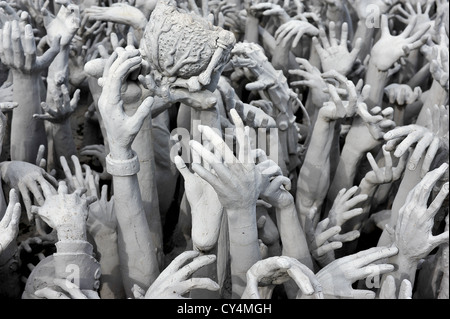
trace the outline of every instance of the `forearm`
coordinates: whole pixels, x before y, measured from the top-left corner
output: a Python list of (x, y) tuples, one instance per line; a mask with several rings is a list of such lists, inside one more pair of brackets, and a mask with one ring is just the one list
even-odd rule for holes
[(259, 33), (258, 29), (259, 25), (259, 19), (251, 14), (250, 14), (248, 10), (247, 11), (247, 15), (245, 29), (245, 40), (248, 42), (259, 43)]
[(277, 207), (276, 210), (277, 222), (282, 244), (282, 255), (295, 258), (312, 270), (313, 270), (313, 264), (305, 234), (298, 218), (295, 204), (292, 200), (292, 203), (283, 207)]
[(13, 99), (19, 106), (13, 110), (13, 116), (11, 124), (11, 160), (25, 161), (31, 163), (35, 163), (37, 153), (40, 145), (46, 145), (46, 135), (43, 121), (32, 118), (35, 113), (41, 113), (40, 96), (39, 74), (25, 75), (17, 71), (13, 70)]
[(448, 102), (448, 94), (442, 86), (436, 81), (434, 79), (430, 89), (427, 93), (427, 97), (418, 116), (416, 123), (422, 125), (427, 126), (427, 111), (435, 105), (446, 105)]
[(118, 251), (119, 255), (121, 272), (127, 297), (131, 296), (131, 289), (135, 283), (145, 290), (150, 286), (159, 274), (158, 263), (155, 248), (147, 222), (141, 197), (137, 174), (130, 176), (113, 176), (114, 197), (114, 208), (118, 223)]
[(361, 48), (358, 55), (358, 57), (362, 62), (367, 57), (370, 52), (372, 45), (374, 29), (376, 28), (372, 27), (368, 27), (366, 24), (366, 20), (359, 20), (357, 24), (357, 26), (353, 39), (353, 47), (354, 47), (357, 39), (360, 38), (362, 39), (361, 46)]
[(232, 292), (232, 298), (239, 299), (244, 291), (246, 286), (246, 274), (252, 265), (261, 259), (259, 247), (258, 236), (256, 221), (256, 206), (248, 208), (244, 208), (237, 210), (227, 210), (228, 222), (229, 238), (231, 262)]
[(380, 71), (375, 65), (372, 60), (369, 60), (367, 71), (365, 77), (365, 85), (370, 85), (370, 89), (369, 96), (365, 102), (367, 105), (369, 110), (376, 106), (382, 107), (382, 102), (384, 91), (387, 81), (388, 75), (388, 71)]
[(141, 128), (135, 138), (132, 147), (135, 151), (137, 153), (140, 165), (140, 169), (137, 175), (145, 217), (152, 237), (151, 238), (156, 250), (159, 265), (162, 266), (164, 257), (163, 250), (163, 240), (162, 227), (156, 181), (156, 171), (154, 155), (152, 125), (150, 115), (145, 119)]
[(297, 189), (296, 200), (303, 198), (302, 203), (307, 206), (312, 206), (313, 202), (320, 203), (323, 201), (327, 193), (330, 181), (330, 153), (333, 137), (335, 121), (327, 122), (321, 119), (319, 114), (319, 117), (316, 121), (308, 148), (303, 165), (300, 171), (297, 183)]
[(344, 188), (348, 189), (354, 185), (354, 180), (357, 170), (359, 163), (363, 156), (363, 152), (356, 150), (352, 147), (351, 141), (346, 141), (343, 148), (336, 171), (331, 183), (328, 193), (327, 197), (330, 202), (333, 202), (337, 195), (340, 190)]

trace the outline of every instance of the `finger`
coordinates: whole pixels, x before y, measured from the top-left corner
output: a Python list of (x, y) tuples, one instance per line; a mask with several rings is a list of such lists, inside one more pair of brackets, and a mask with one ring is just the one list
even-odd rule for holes
[(66, 279), (56, 278), (53, 281), (54, 283), (65, 291), (69, 293), (73, 300), (74, 299), (87, 299), (87, 297), (83, 294), (78, 286)]
[(394, 271), (395, 268), (394, 265), (386, 264), (380, 264), (376, 265), (369, 265), (360, 269), (355, 269), (357, 270), (352, 271), (352, 275), (351, 275), (354, 280), (358, 280), (366, 278), (370, 276), (370, 277), (374, 277), (379, 276), (386, 273)]
[(134, 115), (129, 119), (131, 126), (135, 130), (139, 130), (142, 126), (144, 121), (149, 115), (154, 101), (153, 97), (150, 96), (145, 99), (138, 108)]
[(423, 161), (421, 172), (421, 175), (422, 179), (425, 175), (425, 174), (429, 172), (431, 165), (440, 147), (440, 142), (439, 138), (434, 138), (429, 145)]
[(269, 179), (272, 177), (278, 176), (282, 175), (282, 171), (280, 167), (278, 166), (270, 166), (262, 171), (261, 174), (268, 177)]
[(416, 187), (415, 190), (420, 194), (419, 197), (419, 202), (424, 203), (426, 202), (430, 195), (433, 188), (436, 183), (443, 175), (448, 168), (448, 164), (447, 163), (443, 163), (440, 167), (437, 168), (425, 175), (425, 176), (419, 183)]
[(31, 211), (32, 201), (29, 195), (28, 190), (24, 185), (19, 185), (18, 187), (27, 212), (27, 214), (29, 221), (31, 221), (33, 220), (33, 216), (31, 215)]
[(398, 253), (398, 247), (388, 247), (390, 248), (382, 247), (374, 247), (364, 250), (352, 255), (343, 258), (348, 258), (348, 260), (353, 260), (354, 266), (358, 268), (362, 268), (362, 267), (379, 260), (390, 257)]
[(335, 242), (328, 243), (317, 248), (316, 251), (316, 255), (319, 257), (326, 255), (328, 253), (338, 249), (342, 248), (343, 245), (342, 242), (338, 242), (334, 241)]
[(340, 45), (344, 47), (347, 47), (348, 31), (348, 24), (345, 22), (344, 22), (341, 27), (341, 34)]
[[(224, 160), (225, 163), (236, 163), (235, 157), (231, 149), (227, 146), (225, 142), (214, 130), (207, 126), (199, 125), (198, 128), (201, 134), (213, 144), (214, 148)], [(207, 162), (217, 162), (217, 157), (212, 158), (207, 154), (211, 152), (204, 152), (204, 148), (199, 148), (196, 142), (195, 146), (201, 155), (202, 153), (202, 159), (205, 154)], [(234, 109), (230, 110), (233, 111)]]
[(333, 47), (338, 45), (336, 35), (336, 26), (334, 22), (332, 20), (329, 24), (329, 41), (331, 46), (333, 46)]
[[(361, 208), (356, 208), (351, 210), (350, 210), (343, 213), (343, 220), (347, 221), (354, 217), (355, 217), (362, 214), (363, 213), (363, 209)], [(366, 198), (367, 200), (367, 196), (366, 194)]]
[(186, 280), (176, 285), (177, 289), (176, 290), (178, 294), (183, 295), (195, 289), (205, 289), (211, 291), (216, 291), (220, 289), (220, 287), (217, 283), (212, 280), (208, 278), (193, 278)]
[(414, 131), (405, 138), (397, 147), (394, 153), (394, 156), (399, 157), (401, 157), (409, 148), (410, 147), (420, 139), (422, 135), (422, 132)]
[(327, 240), (337, 234), (341, 231), (341, 227), (339, 226), (334, 226), (322, 232), (318, 235), (315, 238), (315, 242), (317, 246), (318, 247), (322, 246)]
[(68, 297), (63, 293), (55, 290), (49, 287), (44, 287), (46, 288), (39, 289), (34, 292), (35, 295), (40, 298), (51, 299), (71, 299)]
[(58, 194), (68, 194), (68, 189), (67, 185), (65, 181), (60, 181), (59, 183), (58, 190)]
[(56, 56), (60, 51), (60, 41), (61, 37), (62, 36), (58, 35), (51, 44), (50, 48), (46, 51), (40, 56), (36, 58), (36, 69), (41, 70), (47, 68), (54, 59)]
[(57, 194), (57, 192), (55, 188), (50, 184), (46, 182), (41, 182), (43, 183), (40, 183), (41, 188), (43, 192), (44, 197), (47, 198), (48, 198), (53, 195)]
[(439, 210), (447, 197), (449, 192), (449, 182), (446, 182), (442, 187), (439, 192), (436, 196), (433, 201), (429, 206), (426, 212), (426, 217), (431, 218), (436, 215), (436, 214)]
[(314, 287), (313, 286), (310, 281), (310, 279), (306, 274), (301, 271), (297, 271), (297, 269), (292, 267), (291, 267), (286, 271), (295, 282), (302, 292), (306, 295), (312, 295), (315, 291)]
[[(33, 194), (34, 197), (37, 201), (40, 206), (42, 206), (44, 203), (44, 198), (36, 182), (32, 181), (34, 182), (29, 183), (28, 187), (29, 191)], [(43, 178), (41, 178), (39, 182), (42, 183)]]
[(425, 153), (426, 150), (429, 146), (433, 140), (434, 138), (433, 134), (431, 132), (427, 132), (419, 141), (416, 145), (412, 154), (410, 157), (408, 167), (411, 170), (415, 170), (420, 160)]
[(186, 180), (192, 176), (192, 174), (188, 168), (187, 167), (182, 157), (177, 155), (176, 157), (175, 155), (174, 161), (178, 170), (182, 175), (185, 180)]
[(164, 270), (160, 275), (158, 279), (162, 280), (172, 275), (178, 271), (182, 265), (184, 265), (187, 261), (196, 257), (199, 256), (200, 253), (196, 251), (185, 251), (176, 257)]
[(75, 171), (76, 180), (78, 183), (77, 188), (85, 186), (84, 185), (84, 179), (82, 170), (81, 165), (77, 156), (73, 155), (72, 154), (71, 158), (74, 165)]
[(343, 243), (346, 242), (350, 242), (360, 237), (360, 231), (356, 230), (355, 230), (342, 234), (338, 234), (330, 238), (333, 242), (339, 242)]
[(398, 297), (398, 299), (412, 299), (412, 286), (411, 282), (407, 279), (403, 279), (400, 286)]
[(396, 285), (394, 277), (391, 275), (387, 275), (380, 289), (379, 298), (380, 299), (396, 299), (395, 293), (396, 291)]

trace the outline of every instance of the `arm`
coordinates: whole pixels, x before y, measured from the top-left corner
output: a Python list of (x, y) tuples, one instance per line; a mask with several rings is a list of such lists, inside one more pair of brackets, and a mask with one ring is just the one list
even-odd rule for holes
[[(400, 35), (396, 36), (391, 35), (388, 24), (388, 17), (382, 14), (381, 21), (381, 37), (375, 44), (371, 50), (369, 63), (365, 78), (365, 84), (370, 85), (371, 89), (367, 104), (370, 109), (376, 106), (382, 106), (382, 101), (383, 91), (387, 81), (388, 75), (388, 71), (400, 57), (406, 56), (410, 51), (418, 49), (425, 43), (427, 36), (425, 34), (429, 28), (429, 26), (418, 31), (412, 34), (416, 22), (416, 18), (410, 23)], [(386, 48), (392, 48), (387, 51)]]
[(115, 212), (118, 224), (118, 244), (122, 275), (127, 296), (131, 295), (131, 289), (135, 283), (146, 290), (159, 274), (158, 263), (155, 250), (155, 244), (152, 240), (151, 233), (146, 220), (137, 174), (139, 170), (139, 161), (131, 146), (145, 119), (149, 114), (153, 99), (148, 97), (141, 105), (133, 116), (129, 116), (124, 112), (121, 91), (122, 83), (131, 72), (140, 66), (141, 58), (137, 49), (131, 48), (124, 49), (119, 47), (107, 61), (101, 81), (103, 88), (98, 103), (99, 110), (103, 120), (107, 134), (110, 150), (107, 160), (107, 170), (113, 177), (113, 183), (115, 199)]
[(80, 25), (80, 21), (79, 6), (67, 3), (61, 6), (56, 16), (51, 13), (46, 7), (42, 8), (44, 23), (47, 33), (47, 41), (53, 42), (55, 38), (61, 37), (61, 49), (48, 68), (47, 83), (46, 107), (44, 109), (47, 113), (56, 112), (60, 114), (53, 117), (57, 120), (47, 123), (49, 135), (48, 138), (52, 140), (53, 144), (53, 150), (49, 147), (49, 162), (59, 168), (57, 159), (61, 156), (69, 157), (76, 154), (76, 147), (73, 139), (70, 118), (71, 113), (74, 111), (77, 104), (77, 93), (75, 93), (73, 104), (67, 101), (69, 99), (67, 87), (69, 86), (69, 58), (70, 44)]
[(33, 113), (41, 113), (40, 106), (40, 73), (46, 69), (59, 51), (59, 39), (55, 39), (52, 43), (52, 47), (41, 56), (37, 57), (35, 41), (31, 25), (26, 25), (22, 32), (16, 19), (11, 22), (5, 22), (2, 30), (0, 52), (2, 63), (11, 68), (13, 75), (13, 100), (20, 106), (13, 110), (13, 117), (11, 125), (11, 158), (14, 160), (26, 161), (33, 164), (40, 144), (46, 145), (46, 136), (43, 122), (33, 120)]
[(448, 194), (448, 182), (444, 183), (430, 205), (428, 207), (428, 198), (437, 182), (443, 175), (448, 168), (448, 164), (443, 164), (438, 168), (429, 172), (409, 193), (405, 205), (403, 205), (399, 213), (394, 234), (394, 240), (393, 244), (398, 248), (398, 255), (391, 257), (388, 262), (398, 265), (392, 274), (398, 287), (401, 280), (408, 279), (414, 286), (415, 276), (420, 258), (424, 258), (435, 248), (441, 244), (448, 242), (449, 234), (448, 229), (438, 234), (434, 235), (431, 233), (434, 222), (434, 218)]

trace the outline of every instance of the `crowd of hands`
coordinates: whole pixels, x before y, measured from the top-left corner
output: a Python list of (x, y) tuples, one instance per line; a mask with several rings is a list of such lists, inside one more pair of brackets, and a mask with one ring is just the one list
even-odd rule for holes
[[(10, 0), (0, 2), (1, 113), (0, 298), (122, 299), (126, 298), (377, 299), (449, 299), (448, 135), (449, 45), (449, 3), (445, 0), (211, 0), (207, 1), (119, 0)], [(145, 30), (158, 1), (177, 6), (178, 11), (196, 15), (234, 34), (236, 41), (215, 89), (191, 91), (185, 88), (161, 86), (152, 78), (146, 52), (158, 44), (144, 42)], [(254, 131), (274, 134), (255, 135)], [(187, 138), (179, 132), (191, 132)]]

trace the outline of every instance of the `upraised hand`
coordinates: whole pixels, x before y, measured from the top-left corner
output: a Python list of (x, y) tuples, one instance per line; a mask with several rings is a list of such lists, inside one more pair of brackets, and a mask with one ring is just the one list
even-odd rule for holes
[(320, 270), (316, 275), (323, 288), (323, 292), (325, 299), (348, 299), (374, 299), (376, 295), (374, 291), (361, 289), (353, 289), (352, 284), (358, 280), (364, 279), (369, 277), (373, 277), (390, 272), (394, 271), (394, 266), (389, 264), (379, 263), (375, 263), (398, 253), (398, 249), (394, 247), (389, 248), (385, 247), (374, 247), (369, 249), (361, 251), (357, 253), (337, 259)]
[[(448, 168), (448, 164), (444, 163), (441, 166), (426, 174), (422, 180), (409, 192), (404, 205), (400, 209), (395, 229), (394, 238), (394, 245), (399, 248), (399, 253), (407, 259), (411, 264), (417, 264), (421, 258), (425, 258), (433, 249), (449, 240), (449, 231), (447, 230), (437, 235), (432, 235), (432, 230), (435, 216), (441, 207), (449, 192), (449, 186), (448, 181), (444, 183), (439, 192), (433, 200), (428, 206), (428, 199), (435, 185)], [(408, 279), (413, 281), (413, 278)]]
[[(430, 26), (425, 27), (413, 33), (414, 28), (417, 22), (417, 18), (413, 18), (412, 20), (400, 35), (395, 36), (391, 35), (389, 28), (387, 15), (382, 15), (381, 20), (381, 37), (372, 48), (370, 55), (371, 55), (371, 63), (380, 71), (386, 71), (391, 68), (398, 59), (409, 54), (410, 51), (420, 48), (425, 43), (428, 36), (426, 33)], [(390, 50), (386, 50), (386, 48), (390, 48)]]
[(60, 8), (56, 16), (47, 9), (48, 1), (47, 1), (41, 9), (41, 11), (43, 14), (43, 21), (45, 28), (47, 32), (48, 41), (49, 45), (55, 41), (56, 39), (60, 38), (60, 43), (62, 47), (69, 45), (72, 39), (76, 33), (80, 26), (80, 16), (79, 7), (67, 0)]
[[(213, 187), (196, 173), (191, 172), (184, 162), (181, 156), (175, 156), (174, 160), (177, 168), (184, 178), (186, 196), (191, 207), (192, 223), (192, 241), (195, 248), (201, 251), (208, 251), (216, 245), (219, 234), (223, 208), (219, 200), (218, 196)], [(199, 158), (193, 162), (202, 163)], [(204, 167), (210, 167), (205, 162)], [(197, 156), (194, 151), (193, 156)]]
[(292, 48), (296, 48), (303, 35), (315, 36), (319, 33), (319, 29), (310, 23), (306, 21), (297, 20), (295, 19), (291, 19), (284, 23), (277, 29), (275, 33), (275, 37), (277, 44), (283, 47), (287, 47), (290, 42), (292, 47)]
[(67, 86), (63, 83), (59, 83), (60, 88), (60, 92), (54, 92), (53, 96), (54, 104), (59, 107), (54, 111), (46, 102), (41, 102), (41, 106), (45, 113), (43, 114), (34, 114), (33, 118), (42, 120), (46, 120), (53, 123), (61, 123), (67, 120), (74, 113), (77, 108), (80, 97), (80, 89), (77, 89), (74, 93), (72, 98), (70, 98), (70, 94)]
[(29, 221), (33, 220), (33, 217), (31, 213), (31, 207), (33, 202), (30, 193), (33, 195), (39, 205), (44, 205), (44, 198), (42, 190), (44, 188), (53, 188), (58, 186), (57, 180), (43, 169), (35, 165), (26, 162), (18, 161), (11, 161), (9, 162), (3, 162), (0, 164), (0, 168), (3, 180), (12, 188), (16, 189), (16, 191), (20, 192), (27, 214)]
[(354, 48), (349, 53), (347, 38), (348, 40), (348, 23), (342, 23), (341, 36), (339, 43), (336, 33), (336, 27), (334, 22), (330, 22), (329, 27), (329, 40), (327, 37), (324, 29), (319, 30), (320, 43), (316, 37), (313, 38), (313, 43), (320, 58), (323, 73), (334, 69), (335, 70), (344, 75), (349, 74), (352, 69), (361, 48), (361, 39), (356, 40)]
[(93, 197), (82, 197), (83, 190), (77, 190), (71, 194), (68, 192), (68, 188), (65, 181), (59, 182), (58, 192), (42, 184), (42, 189), (46, 200), (42, 206), (32, 206), (31, 210), (33, 214), (37, 214), (45, 222), (52, 228), (56, 230), (60, 241), (68, 241), (79, 240), (86, 241), (86, 222), (88, 214), (88, 205), (97, 199)]
[(16, 19), (12, 21), (5, 22), (0, 33), (0, 59), (5, 65), (23, 74), (37, 74), (47, 68), (59, 52), (60, 48), (60, 36), (55, 36), (49, 44), (50, 48), (41, 56), (37, 56), (36, 45), (32, 27), (29, 23), (21, 30), (19, 23)]
[(399, 157), (406, 153), (411, 146), (415, 145), (414, 150), (411, 155), (408, 162), (408, 169), (415, 170), (421, 158), (425, 157), (421, 169), (422, 178), (429, 170), (439, 148), (448, 146), (448, 106), (435, 106), (426, 111), (426, 119), (427, 123), (423, 126), (418, 124), (412, 124), (395, 128), (384, 134), (384, 138), (387, 142), (386, 149), (390, 151), (395, 149), (394, 156)]

